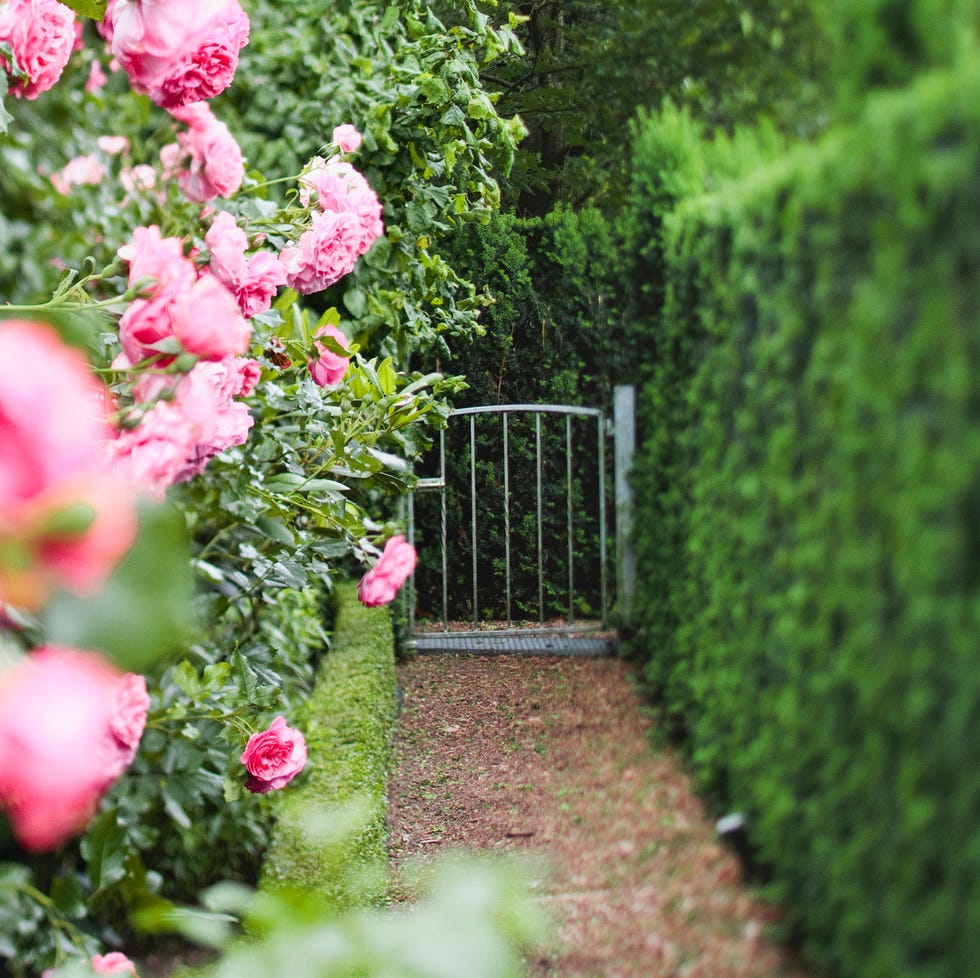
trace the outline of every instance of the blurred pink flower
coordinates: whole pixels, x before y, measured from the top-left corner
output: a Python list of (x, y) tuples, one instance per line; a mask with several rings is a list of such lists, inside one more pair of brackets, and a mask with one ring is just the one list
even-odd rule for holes
[(284, 718), (278, 715), (267, 730), (251, 735), (241, 756), (241, 760), (249, 774), (245, 788), (254, 793), (264, 793), (284, 787), (303, 769), (307, 761), (307, 750), (304, 737), (300, 731), (287, 726)]
[(137, 90), (148, 94), (154, 102), (167, 109), (209, 99), (226, 89), (237, 70), (239, 51), (249, 40), (249, 20), (237, 0), (114, 0), (107, 7), (104, 34), (109, 36), (113, 53)]
[(59, 193), (66, 196), (70, 194), (70, 188), (74, 185), (97, 185), (105, 178), (107, 171), (99, 158), (93, 154), (85, 154), (72, 159), (60, 170), (51, 175), (51, 183)]
[(121, 674), (95, 653), (50, 645), (37, 650), (0, 675), (0, 807), (6, 812), (16, 839), (33, 853), (50, 850), (81, 830), (93, 814), (100, 798), (119, 771), (116, 755), (107, 750)]
[(248, 242), (245, 232), (237, 226), (232, 215), (226, 212), (217, 212), (204, 240), (211, 254), (210, 266), (213, 273), (233, 291), (243, 314), (249, 318), (270, 308), (277, 289), (287, 281), (285, 268), (277, 257), (268, 252), (258, 252), (246, 258)]
[(7, 0), (0, 8), (0, 44), (8, 44), (21, 73), (15, 73), (9, 61), (0, 54), (0, 67), (10, 75), (9, 91), (13, 95), (31, 100), (52, 87), (59, 79), (71, 56), (76, 40), (76, 25), (74, 11), (56, 0)]
[(206, 102), (199, 102), (170, 110), (173, 117), (187, 126), (186, 131), (177, 133), (179, 151), (170, 150), (166, 155), (161, 149), (161, 156), (167, 176), (176, 174), (179, 185), (188, 198), (195, 201), (206, 202), (219, 196), (228, 198), (238, 190), (244, 178), (244, 162), (239, 145), (224, 123), (215, 118)]
[(355, 152), (360, 147), (362, 140), (362, 134), (352, 125), (348, 124), (344, 124), (334, 128), (332, 135), (332, 141), (342, 152), (347, 153)]
[[(125, 955), (120, 952), (111, 952), (105, 955), (96, 954), (91, 956), (90, 961), (91, 970), (96, 974), (130, 974), (138, 978), (134, 963)], [(56, 969), (45, 969), (41, 974), (41, 978), (53, 978)]]
[(117, 678), (115, 687), (114, 708), (110, 717), (106, 740), (106, 774), (111, 782), (121, 775), (134, 759), (145, 728), (150, 701), (144, 676), (127, 672)]
[(207, 360), (218, 360), (230, 355), (243, 354), (248, 350), (252, 327), (243, 317), (234, 295), (214, 275), (203, 275), (188, 289), (175, 297), (169, 310), (174, 333), (185, 350)]
[(105, 955), (92, 955), (91, 960), (92, 970), (97, 974), (128, 974), (137, 975), (135, 965), (127, 956), (120, 952), (111, 952)]
[[(313, 342), (318, 354), (318, 358), (309, 360), (308, 365), (312, 378), (317, 385), (323, 387), (333, 386), (341, 382), (349, 364), (349, 357), (338, 354), (328, 349), (321, 342)], [(346, 349), (349, 342), (345, 334), (338, 328), (330, 323), (317, 330), (314, 336), (314, 341), (318, 337), (329, 336)]]
[(104, 135), (97, 138), (96, 143), (97, 147), (103, 152), (111, 156), (128, 153), (130, 148), (130, 140), (125, 136), (118, 135), (114, 136), (108, 135)]
[(368, 608), (389, 603), (394, 599), (398, 591), (410, 577), (416, 565), (417, 557), (414, 547), (405, 540), (404, 536), (396, 535), (388, 540), (376, 565), (363, 576), (358, 587), (358, 598)]
[(84, 86), (84, 90), (89, 93), (93, 93), (98, 91), (106, 85), (108, 78), (98, 59), (93, 59), (90, 66), (89, 75)]
[(86, 594), (100, 585), (135, 538), (136, 520), (131, 490), (105, 469), (100, 445), (112, 434), (106, 416), (107, 392), (95, 379), (82, 353), (66, 346), (50, 326), (29, 321), (9, 320), (0, 323), (0, 600), (35, 611), (55, 586), (64, 586)]

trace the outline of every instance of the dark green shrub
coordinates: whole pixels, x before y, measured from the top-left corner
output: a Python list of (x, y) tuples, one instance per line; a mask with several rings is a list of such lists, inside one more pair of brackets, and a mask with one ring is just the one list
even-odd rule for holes
[(641, 607), (647, 604), (648, 673), (673, 717), (688, 730), (696, 768), (717, 798), (745, 813), (750, 834), (811, 955), (843, 978), (956, 978), (973, 972), (980, 950), (980, 786), (971, 769), (980, 744), (980, 677), (975, 665), (980, 599), (978, 551), (980, 444), (980, 225), (980, 63), (962, 63), (956, 70), (922, 76), (905, 90), (871, 96), (856, 123), (703, 194), (680, 200), (663, 216), (664, 309), (654, 331), (655, 382), (647, 388), (647, 416), (655, 424), (640, 461), (642, 486), (653, 488), (641, 503)]

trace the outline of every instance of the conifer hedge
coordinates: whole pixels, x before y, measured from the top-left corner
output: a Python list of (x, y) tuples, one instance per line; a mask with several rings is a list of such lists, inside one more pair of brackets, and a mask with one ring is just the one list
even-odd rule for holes
[(779, 153), (773, 137), (704, 141), (692, 123), (670, 109), (647, 120), (638, 133), (634, 195), (636, 262), (652, 262), (646, 293), (650, 380), (641, 399), (646, 440), (638, 464), (639, 627), (649, 678), (676, 730), (686, 733), (696, 768), (719, 803), (744, 813), (750, 835), (811, 955), (841, 978), (958, 978), (975, 972), (980, 953), (980, 705), (980, 153), (980, 60), (963, 58), (950, 67), (924, 71), (904, 88), (874, 90), (848, 123), (807, 144)]

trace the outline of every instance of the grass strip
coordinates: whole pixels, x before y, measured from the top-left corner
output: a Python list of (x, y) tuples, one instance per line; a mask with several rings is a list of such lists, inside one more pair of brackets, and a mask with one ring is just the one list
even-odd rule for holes
[(392, 763), (392, 746), (396, 712), (396, 685), (392, 623), (388, 607), (367, 609), (358, 602), (354, 585), (345, 581), (334, 588), (335, 624), (331, 648), (321, 661), (313, 691), (296, 720), (306, 737), (309, 761), (301, 783), (285, 794), (262, 871), (260, 889), (291, 887), (318, 893), (340, 909), (383, 903), (387, 876), (387, 783)]

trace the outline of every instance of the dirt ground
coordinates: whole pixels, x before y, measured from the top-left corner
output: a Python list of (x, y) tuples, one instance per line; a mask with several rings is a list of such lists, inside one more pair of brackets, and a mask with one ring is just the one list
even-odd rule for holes
[(779, 914), (743, 884), (737, 859), (719, 842), (713, 824), (672, 752), (653, 749), (642, 705), (631, 682), (631, 667), (615, 659), (440, 654), (420, 655), (398, 667), (403, 705), (396, 742), (396, 772), (390, 786), (390, 857), (395, 875), (407, 859), (427, 859), (448, 847), (526, 853), (536, 876), (531, 885), (555, 922), (549, 942), (527, 961), (528, 978), (814, 978), (775, 938)]

